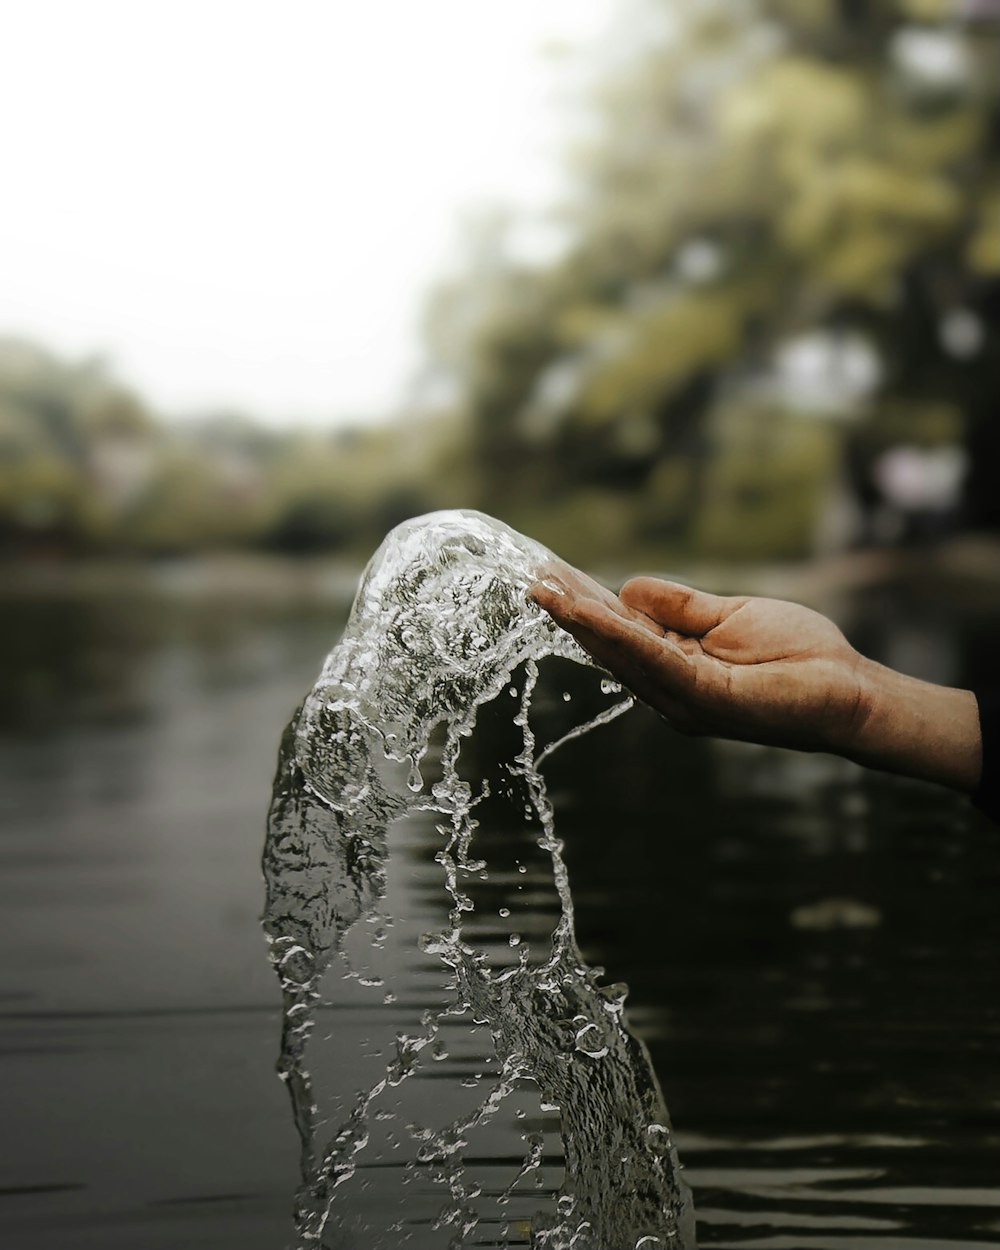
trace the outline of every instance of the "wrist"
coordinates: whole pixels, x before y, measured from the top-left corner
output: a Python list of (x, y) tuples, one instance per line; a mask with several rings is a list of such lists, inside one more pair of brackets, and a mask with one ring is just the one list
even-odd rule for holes
[(971, 691), (936, 685), (901, 673), (864, 658), (858, 672), (864, 693), (861, 702), (865, 710), (843, 755), (865, 765), (942, 784), (960, 790), (973, 791), (979, 782), (983, 762), (977, 700)]

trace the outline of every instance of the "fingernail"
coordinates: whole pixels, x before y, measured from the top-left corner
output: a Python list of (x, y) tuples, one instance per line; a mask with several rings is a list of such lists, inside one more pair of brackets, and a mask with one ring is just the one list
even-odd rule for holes
[(530, 596), (534, 597), (538, 588), (544, 588), (554, 594), (565, 597), (567, 594), (567, 589), (556, 579), (550, 576), (539, 580), (534, 583), (527, 589)]
[(567, 595), (567, 590), (564, 585), (559, 582), (554, 578), (544, 578), (540, 584), (554, 593), (563, 596)]

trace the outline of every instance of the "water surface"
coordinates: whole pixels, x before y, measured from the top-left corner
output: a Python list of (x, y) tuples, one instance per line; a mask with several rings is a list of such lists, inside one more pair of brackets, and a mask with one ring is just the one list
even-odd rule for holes
[[(822, 757), (680, 739), (640, 708), (560, 751), (545, 765), (573, 888), (577, 939), (588, 962), (630, 986), (629, 1019), (651, 1052), (696, 1201), (700, 1245), (773, 1250), (951, 1250), (1000, 1243), (1000, 1011), (997, 1000), (999, 848), (996, 832), (952, 796)], [(4, 1246), (67, 1250), (125, 1247), (268, 1250), (289, 1244), (298, 1146), (273, 1064), (280, 1005), (257, 922), (264, 902), (258, 864), (278, 736), (343, 625), (343, 606), (201, 600), (159, 590), (130, 596), (70, 595), (5, 601), (0, 616), (0, 769), (5, 1096), (0, 1227)], [(987, 672), (998, 615), (994, 606), (894, 584), (833, 605), (853, 636), (872, 652), (929, 677), (964, 682)], [(399, 870), (429, 905), (439, 874), (431, 832), (401, 847)], [(586, 697), (575, 664), (554, 661), (545, 716), (570, 724)], [(537, 900), (541, 917), (551, 895), (530, 861), (511, 888)], [(600, 780), (581, 801), (579, 777)]]

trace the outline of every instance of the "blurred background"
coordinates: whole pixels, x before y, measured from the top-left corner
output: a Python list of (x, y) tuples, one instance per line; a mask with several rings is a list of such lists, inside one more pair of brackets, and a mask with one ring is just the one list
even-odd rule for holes
[[(286, 1239), (296, 1153), (283, 1091), (273, 1075), (278, 999), (258, 926), (264, 817), (280, 733), (340, 632), (361, 567), (390, 526), (437, 507), (481, 507), (612, 582), (636, 571), (671, 572), (714, 589), (784, 594), (827, 610), (869, 654), (932, 681), (996, 682), (1000, 576), (1000, 9), (992, 0), (460, 0), (210, 4), (42, 1), (6, 7), (0, 102), (0, 887), (4, 972), (0, 1014), (12, 1082), (0, 1190), (9, 1246), (275, 1247)], [(585, 953), (633, 986), (633, 1019), (651, 1047), (696, 1185), (703, 1245), (843, 1247), (844, 1230), (887, 1227), (952, 1248), (992, 1238), (997, 1133), (995, 835), (958, 799), (835, 761), (721, 743), (685, 742), (641, 712), (555, 767)], [(830, 1198), (850, 1175), (890, 1178), (876, 1196)], [(630, 827), (643, 871), (605, 835)], [(599, 802), (578, 783), (605, 771)]]
[(0, 549), (7, 561), (172, 557), (223, 550), (364, 557), (389, 527), (411, 514), (454, 505), (486, 508), (578, 561), (661, 564), (691, 557), (768, 560), (1000, 528), (993, 474), (998, 455), (1000, 204), (996, 11), (970, 0), (777, 0), (729, 4), (626, 0), (506, 6), (503, 16), (437, 0), (415, 9), (383, 2), (352, 16), (340, 5), (307, 5), (285, 22), (264, 6), (214, 6), (195, 35), (190, 15), (41, 4), (13, 19), (19, 61), (5, 85), (8, 146), (0, 329)]

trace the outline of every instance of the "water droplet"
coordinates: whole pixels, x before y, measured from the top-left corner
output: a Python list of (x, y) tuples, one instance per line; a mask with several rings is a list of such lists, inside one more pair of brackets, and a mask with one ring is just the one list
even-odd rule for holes
[(572, 696), (570, 692), (564, 691), (562, 695), (563, 702), (567, 702), (571, 701)]
[(514, 933), (510, 935), (508, 940), (511, 947), (517, 947), (521, 942), (521, 935)]
[(505, 907), (501, 907), (498, 912), (499, 916), (503, 918), (508, 918), (511, 913), (509, 908)]
[(611, 679), (606, 678), (601, 680), (600, 687), (603, 694), (616, 694), (621, 693), (623, 687), (620, 683)]
[(447, 942), (443, 935), (437, 934), (425, 933), (420, 936), (417, 943), (419, 948), (427, 954), (442, 954), (447, 948)]

